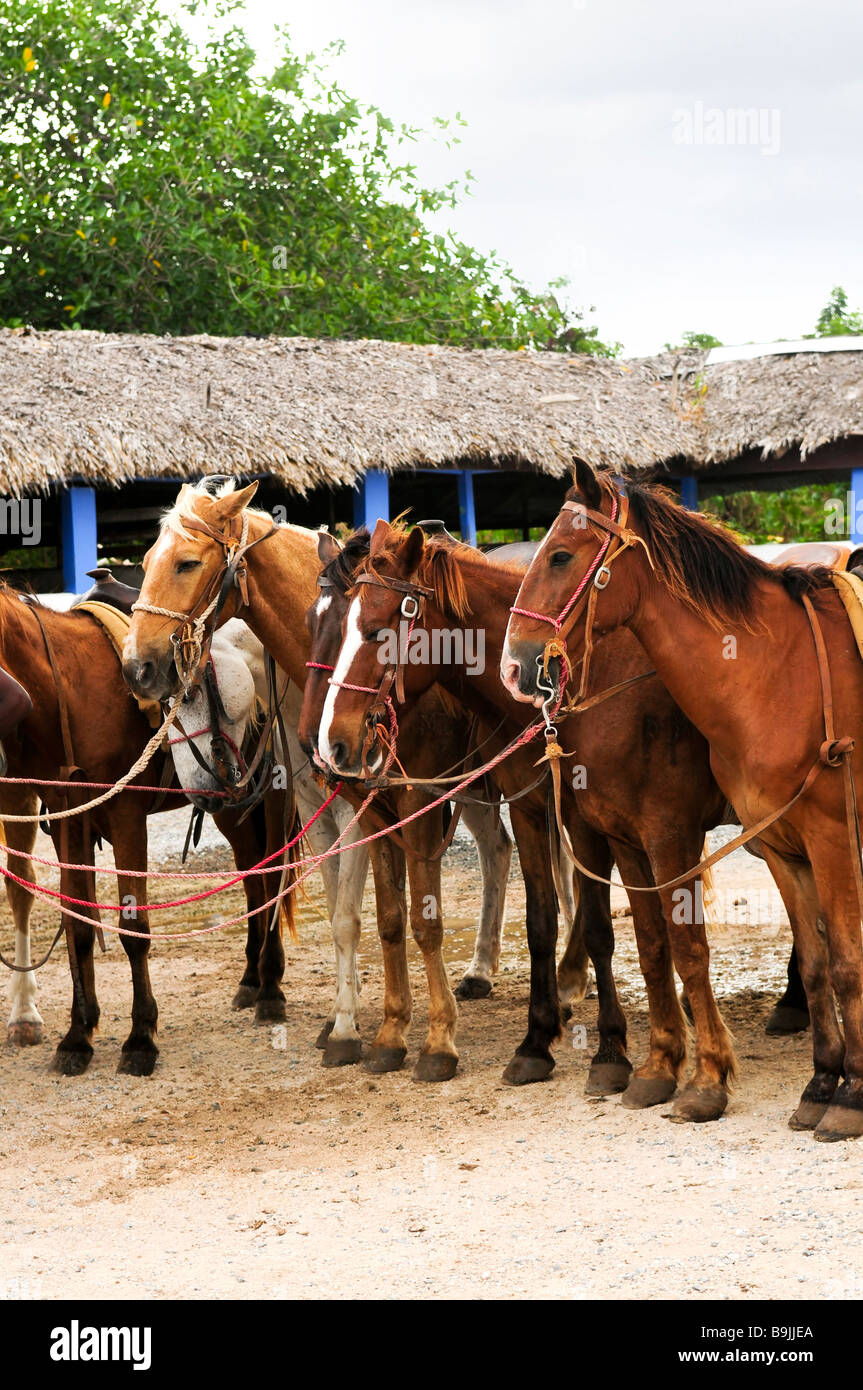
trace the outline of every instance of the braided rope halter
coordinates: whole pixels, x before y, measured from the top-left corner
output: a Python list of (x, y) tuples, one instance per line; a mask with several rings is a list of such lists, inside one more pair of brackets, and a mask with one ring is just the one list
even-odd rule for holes
[(593, 628), (597, 597), (610, 583), (612, 562), (632, 546), (641, 545), (652, 568), (653, 560), (645, 539), (627, 526), (629, 505), (627, 495), (614, 490), (610, 517), (575, 501), (565, 501), (561, 509), (581, 519), (581, 524), (592, 523), (606, 533), (585, 573), (559, 614), (555, 617), (514, 604), (509, 613), (551, 625), (555, 635), (546, 643), (541, 655), (537, 656), (537, 688), (545, 697), (542, 704), (548, 759), (559, 759), (564, 754), (558, 742), (551, 707), (557, 697), (549, 674), (549, 662), (555, 658), (561, 661), (561, 691), (554, 714), (559, 711), (572, 669), (566, 645), (566, 636), (586, 608), (583, 660), (579, 691), (567, 707), (567, 713), (577, 709), (585, 699), (593, 645)]

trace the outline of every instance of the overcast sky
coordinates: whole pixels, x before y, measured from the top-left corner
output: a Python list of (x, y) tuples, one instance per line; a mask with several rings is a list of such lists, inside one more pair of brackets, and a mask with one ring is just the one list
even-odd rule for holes
[[(854, 307), (863, 306), (863, 4), (852, 0), (728, 0), (709, 6), (667, 0), (374, 0), (246, 0), (247, 28), (260, 52), (270, 51), (273, 19), (289, 24), (296, 49), (317, 51), (336, 38), (348, 46), (332, 70), (349, 93), (400, 121), (423, 124), (459, 111), (468, 123), (459, 146), (448, 151), (428, 140), (417, 146), (414, 159), (427, 183), (444, 183), (469, 168), (475, 177), (473, 195), (445, 219), (459, 236), (482, 250), (496, 249), (536, 289), (561, 274), (570, 278), (569, 302), (594, 309), (601, 338), (621, 341), (627, 354), (650, 353), (688, 329), (711, 332), (727, 343), (796, 337), (809, 330), (832, 285), (844, 284)], [(740, 131), (728, 111), (758, 112), (756, 129)]]

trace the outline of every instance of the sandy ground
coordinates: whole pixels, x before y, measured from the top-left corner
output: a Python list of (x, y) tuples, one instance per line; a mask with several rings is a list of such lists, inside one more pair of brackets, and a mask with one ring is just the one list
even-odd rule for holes
[[(617, 1098), (587, 1101), (582, 1089), (596, 1039), (594, 998), (579, 1005), (574, 1023), (586, 1027), (587, 1049), (565, 1034), (550, 1083), (516, 1090), (503, 1086), (500, 1073), (524, 1031), (528, 979), (520, 882), (512, 877), (501, 974), (491, 999), (462, 1005), (459, 1072), (438, 1087), (414, 1083), (409, 1070), (375, 1078), (359, 1067), (325, 1071), (311, 1043), (328, 1011), (332, 954), (317, 889), (302, 906), (299, 941), (287, 947), (288, 1025), (256, 1028), (250, 1015), (229, 1009), (242, 964), (240, 930), (153, 951), (153, 979), (160, 1010), (160, 1060), (152, 1079), (118, 1076), (114, 1070), (128, 1026), (130, 983), (124, 953), (115, 940), (96, 966), (103, 1017), (93, 1063), (84, 1078), (60, 1078), (48, 1070), (51, 1050), (65, 1027), (71, 988), (60, 954), (39, 977), (48, 1044), (25, 1050), (0, 1048), (0, 1297), (317, 1298), (845, 1298), (863, 1295), (863, 1149), (858, 1145), (820, 1145), (785, 1124), (809, 1073), (809, 1038), (767, 1039), (762, 1023), (781, 986), (791, 937), (778, 912), (767, 927), (729, 926), (713, 933), (715, 987), (739, 1048), (741, 1078), (724, 1119), (704, 1128), (670, 1124), (666, 1105), (644, 1113), (624, 1111)], [(455, 981), (469, 960), (479, 892), (473, 850), (462, 844), (446, 860), (447, 959)], [(646, 1049), (646, 1010), (630, 920), (619, 916), (616, 968), (630, 1024), (630, 1054), (638, 1062)], [(727, 917), (765, 894), (770, 883), (761, 867), (739, 853), (721, 867)], [(381, 981), (371, 895), (367, 894), (363, 960), (363, 1033), (372, 1039), (380, 1007)], [(158, 817), (153, 856), (171, 864), (181, 829), (175, 816)], [(415, 1052), (424, 1036), (425, 994), (418, 954), (411, 945)], [(199, 866), (228, 865), (228, 853), (207, 840)], [(44, 941), (51, 918), (39, 910), (35, 937)]]

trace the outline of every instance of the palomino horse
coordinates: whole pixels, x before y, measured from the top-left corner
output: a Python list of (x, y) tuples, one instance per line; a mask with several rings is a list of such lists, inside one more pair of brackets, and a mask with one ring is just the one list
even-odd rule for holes
[[(379, 522), (345, 622), (345, 637), (321, 721), (320, 749), (337, 774), (360, 774), (381, 691), (394, 691), (401, 681), (408, 704), (437, 679), (490, 719), (517, 708), (500, 685), (497, 673), (509, 610), (522, 572), (491, 564), (474, 549), (425, 542), (422, 534)], [(625, 878), (648, 886), (699, 860), (705, 829), (717, 823), (725, 802), (709, 775), (705, 743), (675, 708), (657, 680), (641, 680), (627, 701), (619, 699), (562, 727), (560, 737), (569, 755), (579, 755), (565, 803), (570, 831), (593, 846), (592, 872), (607, 877), (613, 855)], [(696, 1025), (697, 1058), (694, 1076), (675, 1102), (676, 1118), (701, 1121), (721, 1115), (727, 1102), (726, 1082), (734, 1073), (734, 1051), (710, 990), (707, 944), (699, 912), (682, 923), (650, 893), (633, 896), (633, 915), (650, 1002), (651, 1034), (648, 1060), (628, 1082), (624, 1102), (634, 1108), (659, 1103), (673, 1095), (686, 1058), (686, 1028), (674, 987), (672, 957), (687, 989)], [(528, 936), (532, 962), (530, 1027), (517, 1055), (531, 1059), (534, 1080), (553, 1066), (541, 1025), (558, 1007), (553, 985), (554, 937), (546, 921), (538, 925), (528, 914)], [(618, 1043), (613, 1058), (620, 1090), (631, 1069), (623, 1045), (625, 1025), (610, 980), (610, 955), (595, 957), (586, 920), (586, 938), (600, 984), (601, 1032)], [(608, 686), (650, 673), (636, 643), (627, 638), (607, 643), (597, 658)], [(549, 855), (545, 826), (546, 786), (531, 793), (540, 817), (540, 843), (518, 841), (524, 877), (548, 871)], [(462, 657), (435, 653), (435, 638), (449, 633), (449, 651), (459, 651), (458, 637), (470, 621), (485, 638), (485, 665), (471, 673)], [(394, 681), (381, 644), (400, 627), (406, 594), (413, 626)], [(536, 783), (536, 747), (507, 758), (495, 775), (517, 777), (516, 790)], [(609, 724), (623, 747), (609, 758)], [(528, 798), (511, 806), (518, 839), (517, 810), (530, 804)], [(615, 1029), (602, 1012), (616, 1008)], [(585, 895), (590, 880), (583, 877), (579, 890)]]
[[(365, 846), (323, 860), (320, 865), (333, 932), (338, 982), (335, 1004), (318, 1043), (323, 1048), (329, 1036), (344, 1036), (343, 1013), (356, 1031), (359, 1000), (359, 975), (357, 964), (363, 893), (370, 858)], [(513, 848), (495, 808), (475, 803), (465, 808), (465, 825), (475, 838), (482, 882), (482, 901), (473, 959), (455, 994), (461, 997), (483, 997), (490, 993), (498, 963), (506, 884)], [(255, 705), (267, 699), (266, 655), (261, 644), (243, 621), (231, 619), (213, 635), (211, 650), (228, 719), (221, 731), (233, 747), (242, 748), (255, 715)], [(302, 748), (298, 728), (303, 695), (289, 683), (281, 703), (288, 752), (283, 752), (277, 732), (275, 754), (277, 764), (287, 758), (292, 768), (292, 784), (302, 822), (311, 822), (307, 834), (313, 854), (325, 854), (352, 818), (352, 806), (341, 797), (322, 810), (327, 797)], [(205, 795), (219, 784), (197, 760), (186, 742), (172, 740), (172, 752), (182, 786), (200, 788)], [(197, 694), (186, 726), (198, 730), (194, 741), (206, 764), (213, 764), (209, 732), (202, 727), (208, 717), (204, 695)], [(324, 1053), (325, 1064), (332, 1065), (339, 1054)], [(322, 534), (321, 544), (336, 543)], [(362, 832), (356, 827), (350, 833), (357, 839)], [(316, 659), (317, 647), (313, 645), (312, 660)]]
[[(504, 681), (526, 701), (537, 702), (536, 672), (551, 636), (572, 665), (582, 659), (583, 683), (593, 636), (626, 627), (636, 636), (673, 698), (709, 742), (712, 771), (745, 827), (758, 827), (759, 843), (788, 910), (812, 1016), (814, 1072), (789, 1123), (827, 1141), (863, 1134), (863, 943), (861, 939), (860, 860), (856, 830), (851, 750), (863, 735), (863, 668), (843, 604), (829, 570), (775, 569), (746, 553), (728, 532), (702, 515), (682, 509), (663, 489), (629, 484), (619, 491), (611, 476), (577, 464), (574, 486), (521, 587), (509, 626), (501, 670)], [(834, 993), (841, 1009), (844, 1037), (835, 1012)]]
[[(102, 627), (85, 612), (59, 612), (22, 602), (14, 591), (0, 587), (0, 655), (28, 691), (33, 707), (6, 742), (10, 775), (47, 783), (61, 779), (70, 742), (75, 764), (87, 781), (113, 784), (127, 771), (146, 745), (152, 730), (124, 687), (117, 656)], [(146, 933), (147, 816), (155, 797), (127, 789), (88, 814), (50, 822), (57, 858), (77, 866), (93, 864), (93, 837), (99, 835), (112, 844), (116, 864), (123, 866), (111, 896), (130, 905), (120, 913), (119, 926)], [(70, 944), (74, 987), (70, 1027), (56, 1050), (54, 1066), (65, 1074), (81, 1074), (93, 1057), (92, 1035), (100, 1017), (94, 977), (93, 948), (97, 919), (92, 908), (79, 908), (86, 922), (61, 914)], [(119, 1070), (138, 1075), (150, 1075), (159, 1052), (154, 1039), (158, 1009), (150, 986), (148, 966), (149, 937), (123, 935), (122, 940), (131, 964), (133, 985), (132, 1029), (123, 1046)], [(262, 960), (257, 1014), (262, 1018), (284, 1017), (284, 998), (278, 985), (284, 964), (279, 932), (267, 933), (269, 915), (260, 906), (277, 891), (281, 869), (277, 864), (272, 873), (244, 879), (252, 931)], [(36, 810), (34, 790), (8, 784), (0, 784), (0, 814), (10, 848), (31, 852), (37, 825), (10, 819)], [(238, 869), (250, 868), (267, 853), (251, 817), (243, 822), (234, 810), (219, 810), (214, 819), (231, 844)], [(95, 880), (91, 869), (76, 867), (61, 871), (61, 892), (70, 898), (93, 901)], [(82, 803), (92, 795), (69, 782), (67, 788), (41, 786), (48, 811)], [(160, 785), (163, 758), (159, 754), (135, 781)], [(167, 792), (159, 808), (170, 809), (185, 804), (178, 792)], [(35, 880), (28, 860), (11, 860), (22, 879)], [(15, 915), (18, 928), (30, 895), (22, 887)], [(271, 819), (282, 829), (274, 805)], [(286, 794), (273, 791), (267, 795), (279, 800)], [(68, 720), (68, 739), (62, 728)]]
[[(310, 642), (303, 619), (317, 593), (317, 533), (289, 525), (274, 527), (269, 515), (248, 509), (257, 484), (238, 490), (223, 482), (214, 493), (207, 481), (195, 487), (186, 484), (162, 524), (159, 537), (145, 559), (145, 580), (124, 651), (124, 672), (133, 691), (150, 698), (164, 698), (180, 683), (174, 655), (190, 638), (198, 664), (205, 653), (213, 627), (240, 612), (283, 671), (300, 689), (305, 685)], [(406, 914), (404, 849), (389, 837), (372, 841), (371, 854), (385, 975), (384, 1019), (365, 1062), (373, 1070), (391, 1070), (403, 1065), (410, 1008), (404, 929)], [(437, 926), (432, 919), (424, 923), (421, 944), (435, 1006), (430, 1015), (430, 1034), (414, 1072), (421, 1079), (438, 1080), (452, 1074), (457, 1061), (453, 1038), (455, 1003), (440, 956)], [(410, 833), (415, 901), (440, 904), (440, 862), (433, 857), (443, 838), (440, 812), (419, 818)], [(358, 1060), (361, 1045), (358, 1031), (339, 1037), (333, 1029), (324, 1049), (335, 1061)], [(380, 817), (367, 813), (360, 821), (365, 835), (380, 832)], [(417, 810), (429, 800), (428, 793), (415, 792)]]

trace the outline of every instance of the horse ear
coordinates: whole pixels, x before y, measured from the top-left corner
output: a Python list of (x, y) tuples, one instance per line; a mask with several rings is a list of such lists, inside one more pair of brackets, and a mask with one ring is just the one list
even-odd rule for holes
[(421, 527), (414, 527), (405, 538), (400, 548), (399, 558), (407, 573), (412, 574), (418, 567), (422, 559), (425, 543), (425, 537)]
[(248, 506), (258, 489), (259, 484), (257, 480), (243, 488), (236, 490), (214, 500), (214, 510), (219, 519), (228, 520), (237, 516)]
[(591, 466), (579, 458), (574, 461), (573, 478), (574, 483), (584, 498), (587, 505), (595, 510), (599, 509), (602, 498), (602, 491)]
[(337, 538), (324, 530), (320, 530), (318, 534), (317, 546), (318, 556), (322, 566), (326, 566), (333, 561), (340, 552), (342, 547)]
[(390, 533), (390, 523), (381, 517), (376, 523), (370, 542), (370, 555), (373, 556), (381, 550), (388, 540)]

